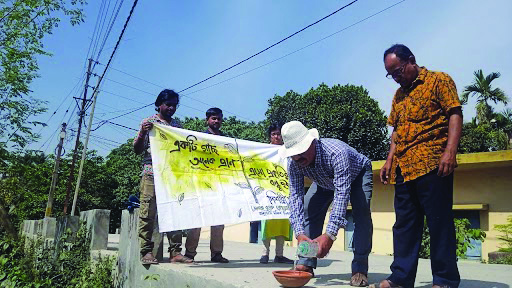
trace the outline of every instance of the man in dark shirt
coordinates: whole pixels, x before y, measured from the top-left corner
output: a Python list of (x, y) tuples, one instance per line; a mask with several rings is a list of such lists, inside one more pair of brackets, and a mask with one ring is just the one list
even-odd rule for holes
[[(223, 248), (223, 235), (224, 225), (218, 225), (214, 226), (211, 226), (210, 246), (211, 254), (211, 261), (218, 263), (227, 263), (230, 261), (222, 256)], [(208, 128), (204, 133), (223, 136), (226, 136), (220, 129), (222, 125), (223, 117), (222, 110), (218, 108), (209, 108), (206, 113), (206, 121)], [(189, 229), (187, 234), (186, 251), (186, 257), (193, 259), (197, 253), (196, 251), (199, 243), (201, 228), (196, 228), (192, 229)]]

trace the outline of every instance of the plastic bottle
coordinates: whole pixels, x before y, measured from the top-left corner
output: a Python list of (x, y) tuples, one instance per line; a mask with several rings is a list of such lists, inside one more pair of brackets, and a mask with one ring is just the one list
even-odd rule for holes
[(304, 257), (309, 257), (307, 258), (316, 257), (317, 255), (319, 250), (319, 246), (318, 242), (314, 241), (310, 242), (306, 241), (302, 241), (298, 246), (297, 251), (297, 255)]

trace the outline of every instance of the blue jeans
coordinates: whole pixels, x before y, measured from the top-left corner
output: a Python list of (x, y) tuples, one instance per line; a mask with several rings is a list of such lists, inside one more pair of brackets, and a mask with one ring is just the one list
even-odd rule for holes
[[(372, 242), (373, 226), (371, 217), (370, 204), (373, 186), (373, 176), (371, 164), (363, 168), (361, 172), (351, 184), (350, 201), (352, 206), (354, 222), (353, 244), (354, 248), (354, 258), (352, 262), (352, 273), (362, 273), (367, 274), (368, 270), (368, 256), (372, 248)], [(304, 199), (305, 227), (305, 233), (310, 239), (314, 239), (323, 234), (322, 233), (325, 218), (329, 207), (333, 200), (334, 195), (334, 191), (323, 188), (319, 186), (314, 193), (307, 193)], [(317, 264), (317, 258), (311, 258), (299, 257), (297, 264), (304, 265), (316, 268)]]

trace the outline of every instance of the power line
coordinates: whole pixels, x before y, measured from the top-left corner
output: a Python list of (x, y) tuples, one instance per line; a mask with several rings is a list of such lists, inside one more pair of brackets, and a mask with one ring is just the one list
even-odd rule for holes
[[(145, 93), (149, 95), (154, 95), (154, 93), (146, 91), (124, 83), (108, 78), (105, 77), (106, 80), (110, 81), (129, 88)], [(190, 93), (188, 94), (183, 94), (182, 96), (186, 97), (205, 105), (210, 107), (214, 107), (215, 105), (210, 104), (195, 98), (188, 96)], [(223, 112), (234, 115), (241, 119), (246, 119), (244, 120), (253, 121), (250, 119), (225, 109), (223, 109)], [(149, 82), (140, 78), (124, 72), (123, 73), (151, 84), (163, 89), (164, 87), (160, 85)], [(138, 102), (133, 100), (117, 94), (109, 92), (107, 92), (107, 93), (121, 97), (136, 102)], [(186, 107), (199, 111), (203, 112), (203, 110), (202, 110), (182, 104), (179, 104), (185, 107)], [(115, 69), (119, 72), (120, 70)], [(144, 104), (140, 102), (139, 102), (137, 103)], [(105, 92), (104, 90), (101, 91)]]
[(266, 48), (231, 66), (215, 74), (180, 91), (177, 93), (180, 93), (198, 85), (215, 77), (239, 65), (264, 52), (285, 41), (298, 34), (311, 27), (328, 18), (344, 9), (358, 1), (359, 0), (355, 0), (335, 11), (328, 15), (316, 21), (288, 36)]
[[(264, 67), (307, 48), (316, 44), (331, 37), (344, 31), (352, 27), (378, 15), (406, 1), (407, 0), (402, 0), (379, 11), (358, 21), (335, 32), (309, 44), (293, 51), (273, 60), (249, 70), (227, 79), (216, 83), (206, 87), (196, 90), (187, 94), (183, 94), (183, 96), (187, 96), (210, 88), (216, 86), (234, 79)], [(148, 83), (156, 86), (161, 87), (160, 85), (151, 82), (136, 76), (130, 74), (125, 72), (118, 69), (112, 68), (112, 69), (120, 72), (127, 75)], [(125, 115), (132, 113), (146, 107), (150, 106), (150, 104), (144, 106), (127, 113)], [(109, 79), (106, 80), (115, 82), (125, 86), (132, 87), (123, 83)], [(149, 92), (141, 90), (142, 92), (150, 94)], [(134, 89), (139, 90), (138, 88), (133, 87)]]
[[(130, 85), (114, 80), (107, 78), (103, 78), (107, 80), (118, 84), (138, 91), (149, 95), (154, 95), (154, 93), (146, 91)], [(132, 101), (136, 103), (143, 104), (143, 103), (124, 96), (114, 93), (103, 90), (100, 91), (102, 91), (112, 95), (116, 96)], [(250, 121), (254, 121), (246, 117), (239, 115), (227, 110), (223, 109), (224, 112), (236, 116), (241, 119), (244, 119)], [(200, 112), (204, 112), (203, 110), (190, 106), (184, 104), (180, 104), (180, 106), (183, 106)], [(212, 107), (213, 105), (201, 101), (196, 99), (193, 99), (201, 103), (209, 106)], [(149, 105), (154, 103), (151, 103), (143, 107), (147, 107)], [(194, 98), (188, 97), (192, 99)]]
[(121, 145), (124, 144), (113, 140), (112, 140), (99, 136), (92, 134), (89, 135), (92, 137), (106, 141), (107, 141)]
[[(103, 50), (109, 35), (110, 35), (112, 29), (117, 18), (124, 1), (125, 0), (121, 0), (119, 6), (117, 6), (117, 4), (119, 0), (116, 0), (116, 2), (113, 9), (112, 8), (112, 13), (109, 22), (109, 27), (106, 32), (104, 37), (103, 42), (101, 46), (97, 56), (96, 59), (99, 60), (100, 55)], [(114, 15), (114, 11), (116, 6), (118, 7)]]
[(110, 121), (106, 121), (107, 124), (115, 125), (121, 127), (135, 131), (139, 132), (138, 131), (138, 129), (136, 129), (129, 127), (116, 123)]
[(138, 2), (138, 0), (134, 0), (134, 2), (132, 6), (128, 16), (125, 22), (122, 30), (120, 35), (119, 36), (113, 51), (112, 52), (110, 57), (100, 78), (99, 79), (97, 84), (95, 90), (99, 89), (100, 84), (108, 69), (119, 46), (121, 40), (126, 30), (128, 24), (133, 14), (135, 8)]
[(331, 34), (309, 44), (268, 62), (247, 71), (239, 74), (232, 77), (203, 88), (196, 90), (184, 95), (190, 95), (210, 88), (229, 81), (249, 73), (264, 67), (282, 59), (298, 52), (316, 44), (331, 37), (344, 31), (352, 27), (378, 15), (406, 1), (407, 0), (402, 0), (375, 13), (358, 21), (335, 32)]
[[(202, 83), (219, 75), (241, 64), (270, 49), (287, 40), (309, 28), (317, 24), (326, 19), (357, 2), (359, 0), (355, 0), (344, 6), (324, 17), (312, 23), (290, 35), (286, 37), (266, 48), (235, 64), (217, 73), (199, 82), (177, 92), (179, 93), (183, 92)], [(154, 94), (119, 82), (111, 79), (106, 79), (108, 80), (128, 87), (139, 91), (153, 95)], [(153, 83), (135, 76), (131, 75), (127, 73), (123, 72), (128, 75), (139, 79), (143, 81), (151, 84), (156, 86), (160, 86)], [(106, 71), (108, 68), (112, 58), (111, 58), (107, 64), (105, 70)], [(194, 99), (199, 102), (210, 106), (210, 104)], [(246, 118), (239, 115), (238, 117), (252, 121), (252, 120)], [(104, 72), (100, 79), (100, 82), (103, 77), (105, 73)], [(116, 49), (120, 39), (119, 39), (115, 49)], [(121, 35), (121, 37), (124, 32), (124, 28)], [(237, 115), (231, 112), (230, 112), (232, 115)], [(131, 10), (133, 11), (134, 6)]]
[[(206, 89), (216, 86), (244, 75), (268, 65), (298, 52), (316, 44), (320, 42), (344, 31), (348, 29), (380, 14), (406, 1), (407, 0), (402, 0), (362, 19), (333, 33), (309, 44), (282, 56), (264, 64), (235, 76), (203, 88), (184, 95), (188, 95), (199, 92)], [(126, 113), (117, 116), (113, 118), (107, 119), (104, 121), (109, 121), (132, 113), (152, 105), (151, 103), (144, 106), (136, 108)], [(143, 79), (113, 68), (115, 70), (119, 71), (123, 73), (154, 85), (158, 87), (158, 84), (155, 84)], [(130, 86), (124, 84), (120, 82), (114, 81), (120, 84), (126, 86)], [(150, 93), (142, 90), (141, 92)], [(137, 90), (141, 90), (140, 89), (133, 87)], [(179, 92), (186, 90), (185, 89)], [(107, 79), (111, 81), (113, 80)]]

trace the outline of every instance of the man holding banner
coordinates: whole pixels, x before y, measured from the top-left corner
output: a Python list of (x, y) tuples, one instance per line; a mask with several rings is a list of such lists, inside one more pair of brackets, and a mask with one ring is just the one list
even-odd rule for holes
[[(181, 124), (172, 117), (176, 111), (179, 103), (179, 95), (172, 90), (166, 89), (159, 93), (155, 103), (157, 114), (143, 120), (140, 127), (138, 134), (134, 139), (134, 150), (137, 155), (143, 153), (143, 167), (140, 191), (139, 228), (139, 233), (141, 260), (142, 264), (158, 264), (157, 260), (154, 256), (152, 252), (154, 245), (152, 237), (154, 227), (158, 226), (157, 211), (153, 170), (152, 158), (150, 149), (149, 132), (153, 127), (153, 123), (157, 123), (162, 125), (182, 128)], [(186, 257), (181, 254), (182, 235), (181, 231), (166, 232), (169, 242), (170, 262), (192, 263), (194, 261)]]
[[(340, 228), (346, 227), (347, 223), (345, 216), (349, 199), (352, 205), (355, 228), (354, 233), (354, 258), (352, 262), (352, 276), (350, 282), (350, 286), (363, 287), (368, 285), (368, 256), (371, 251), (373, 228), (370, 209), (370, 202), (373, 186), (371, 161), (365, 156), (359, 153), (353, 148), (339, 140), (326, 138), (320, 139), (317, 129), (307, 129), (301, 122), (293, 121), (284, 125), (281, 131), (284, 142), (284, 146), (280, 148), (279, 154), (282, 158), (290, 157), (288, 168), (290, 196), (289, 195), (290, 220), (299, 243), (305, 241), (316, 241), (319, 246), (317, 257), (322, 258), (326, 256), (331, 248)], [(316, 267), (317, 259), (300, 257), (295, 270), (312, 272)], [(305, 196), (304, 189), (304, 176), (313, 180), (317, 187), (316, 192), (311, 188)], [(325, 234), (321, 234), (326, 214), (332, 202), (332, 209)]]
[[(211, 226), (210, 239), (211, 261), (218, 263), (229, 263), (229, 260), (222, 256), (223, 248), (223, 237), (224, 225), (214, 225), (216, 226)], [(208, 128), (204, 133), (223, 136), (226, 136), (220, 129), (222, 125), (223, 117), (222, 110), (214, 107), (207, 110), (206, 115), (206, 121)], [(188, 229), (186, 248), (186, 257), (193, 259), (197, 253), (197, 249), (200, 237), (201, 228)]]

